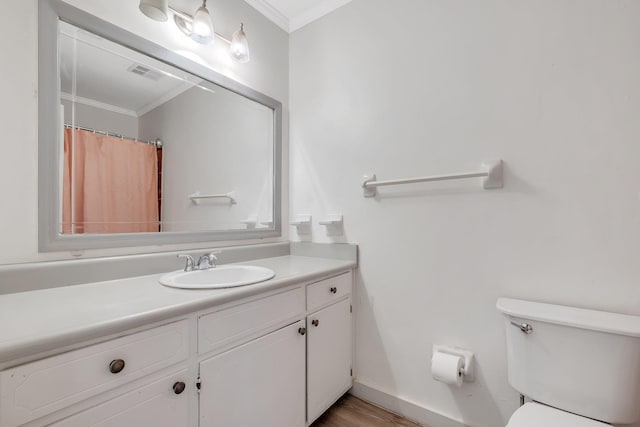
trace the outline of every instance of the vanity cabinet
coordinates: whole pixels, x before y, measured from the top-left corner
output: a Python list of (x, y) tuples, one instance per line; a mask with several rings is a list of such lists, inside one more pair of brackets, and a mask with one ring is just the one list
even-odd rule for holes
[(15, 427), (73, 405), (94, 396), (124, 387), (129, 383), (186, 360), (188, 356), (187, 345), (188, 338), (187, 321), (183, 320), (101, 343), (22, 365), (0, 372), (0, 427)]
[(308, 310), (315, 310), (319, 307), (325, 307), (309, 314), (306, 319), (308, 328), (307, 349), (307, 417), (309, 424), (313, 422), (341, 396), (352, 386), (352, 339), (351, 274), (349, 273), (312, 284), (307, 286), (307, 304)]
[(206, 360), (200, 363), (200, 427), (238, 427), (257, 426), (272, 427), (301, 426), (305, 425), (305, 336), (304, 321), (299, 321), (248, 343)]
[(187, 383), (188, 373), (186, 369), (175, 374), (165, 376), (156, 381), (101, 404), (52, 424), (51, 427), (141, 427), (152, 426), (173, 427), (182, 427), (188, 424), (189, 414)]
[(352, 271), (312, 283), (301, 283), (192, 313), (97, 343), (6, 369), (0, 372), (0, 427), (39, 427), (43, 425), (58, 427), (207, 427), (306, 427), (351, 387), (352, 343), (351, 295)]
[(317, 312), (307, 317), (308, 329), (307, 354), (307, 387), (308, 419), (310, 424), (317, 418), (343, 394), (352, 386), (352, 375), (351, 305), (349, 300), (343, 300)]

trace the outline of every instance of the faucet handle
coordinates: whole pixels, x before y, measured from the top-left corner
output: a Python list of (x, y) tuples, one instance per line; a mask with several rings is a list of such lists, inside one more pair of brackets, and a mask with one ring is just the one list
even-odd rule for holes
[(186, 258), (186, 264), (184, 270), (184, 271), (188, 272), (189, 271), (193, 271), (195, 268), (195, 262), (192, 256), (188, 254), (177, 253), (177, 258)]
[(217, 256), (215, 255), (221, 253), (218, 251), (213, 252), (207, 253), (201, 256), (198, 261), (196, 267), (198, 269), (203, 269), (212, 268), (216, 267), (215, 261), (217, 261)]

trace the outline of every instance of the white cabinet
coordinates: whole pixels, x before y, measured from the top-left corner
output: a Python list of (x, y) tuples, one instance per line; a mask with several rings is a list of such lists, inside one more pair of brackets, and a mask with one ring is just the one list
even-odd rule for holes
[(352, 386), (351, 366), (352, 362), (352, 341), (351, 308), (350, 299), (345, 299), (308, 316), (307, 321), (308, 328), (307, 349), (307, 390), (308, 422), (311, 423)]
[(279, 293), (201, 315), (198, 320), (198, 353), (202, 355), (212, 352), (220, 353), (230, 347), (238, 345), (264, 335), (281, 327), (302, 319), (304, 315), (304, 288), (299, 287), (294, 289)]
[(101, 343), (22, 365), (0, 372), (0, 427), (15, 427), (70, 406), (88, 398), (106, 392), (187, 359), (188, 354), (187, 347), (188, 334), (186, 319)]
[(188, 399), (190, 394), (187, 388), (188, 379), (187, 371), (183, 370), (175, 374), (163, 377), (147, 385), (101, 404), (52, 424), (51, 427), (169, 427), (184, 427), (188, 425), (189, 413)]
[(302, 427), (305, 423), (305, 336), (304, 323), (300, 321), (204, 361), (200, 365), (200, 427), (246, 427), (250, 426), (273, 427)]
[(312, 312), (323, 306), (336, 302), (351, 294), (352, 282), (352, 273), (349, 272), (317, 282), (311, 284), (307, 286), (307, 311)]
[(193, 313), (101, 342), (8, 368), (0, 373), (0, 427), (38, 427), (44, 425), (60, 427), (304, 427), (312, 422), (351, 387), (352, 340), (351, 303), (352, 271), (311, 283), (301, 283)]

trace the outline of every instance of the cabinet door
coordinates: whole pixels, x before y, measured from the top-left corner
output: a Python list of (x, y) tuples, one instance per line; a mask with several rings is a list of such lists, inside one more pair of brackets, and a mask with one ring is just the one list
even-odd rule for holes
[(305, 423), (305, 348), (304, 323), (301, 321), (204, 361), (200, 365), (201, 388), (200, 395), (200, 427), (303, 427)]
[[(161, 427), (186, 427), (189, 419), (188, 409), (189, 411), (188, 399), (194, 386), (192, 382), (187, 382), (187, 371), (185, 370), (176, 374), (164, 377), (147, 385), (55, 423), (50, 427), (144, 427), (148, 426)], [(182, 392), (180, 383), (185, 383), (185, 388)]]
[(187, 359), (188, 355), (188, 322), (183, 320), (93, 345), (35, 361), (0, 372), (0, 427), (15, 427), (71, 406), (84, 400), (124, 386), (128, 383)]
[(352, 334), (350, 300), (344, 300), (308, 316), (307, 320), (308, 330), (307, 359), (307, 393), (308, 419), (309, 423), (313, 421), (341, 396), (352, 384), (351, 372), (352, 354)]

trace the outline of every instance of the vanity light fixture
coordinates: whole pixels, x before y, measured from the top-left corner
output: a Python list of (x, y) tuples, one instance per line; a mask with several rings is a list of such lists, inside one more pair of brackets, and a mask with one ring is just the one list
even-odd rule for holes
[(168, 9), (168, 0), (140, 0), (139, 8), (143, 14), (152, 19), (158, 21), (163, 22), (167, 21), (168, 17), (167, 11)]
[(172, 11), (175, 25), (187, 36), (199, 43), (204, 44), (211, 44), (215, 42), (215, 36), (229, 44), (230, 55), (233, 60), (240, 63), (246, 63), (250, 61), (250, 56), (248, 42), (243, 24), (241, 24), (240, 29), (233, 34), (232, 41), (215, 32), (210, 13), (206, 6), (207, 0), (203, 0), (202, 4), (196, 11), (193, 16), (177, 10), (168, 5), (168, 0), (140, 0), (139, 8), (144, 15), (156, 21), (163, 22), (168, 20), (168, 11)]
[(244, 25), (245, 24), (241, 23), (240, 29), (234, 33), (230, 45), (230, 53), (233, 59), (240, 63), (247, 63), (250, 59), (250, 55), (247, 37), (244, 31)]
[(191, 38), (195, 41), (202, 44), (209, 44), (215, 41), (215, 33), (212, 20), (206, 5), (207, 0), (203, 0), (202, 6), (195, 11), (191, 25)]

